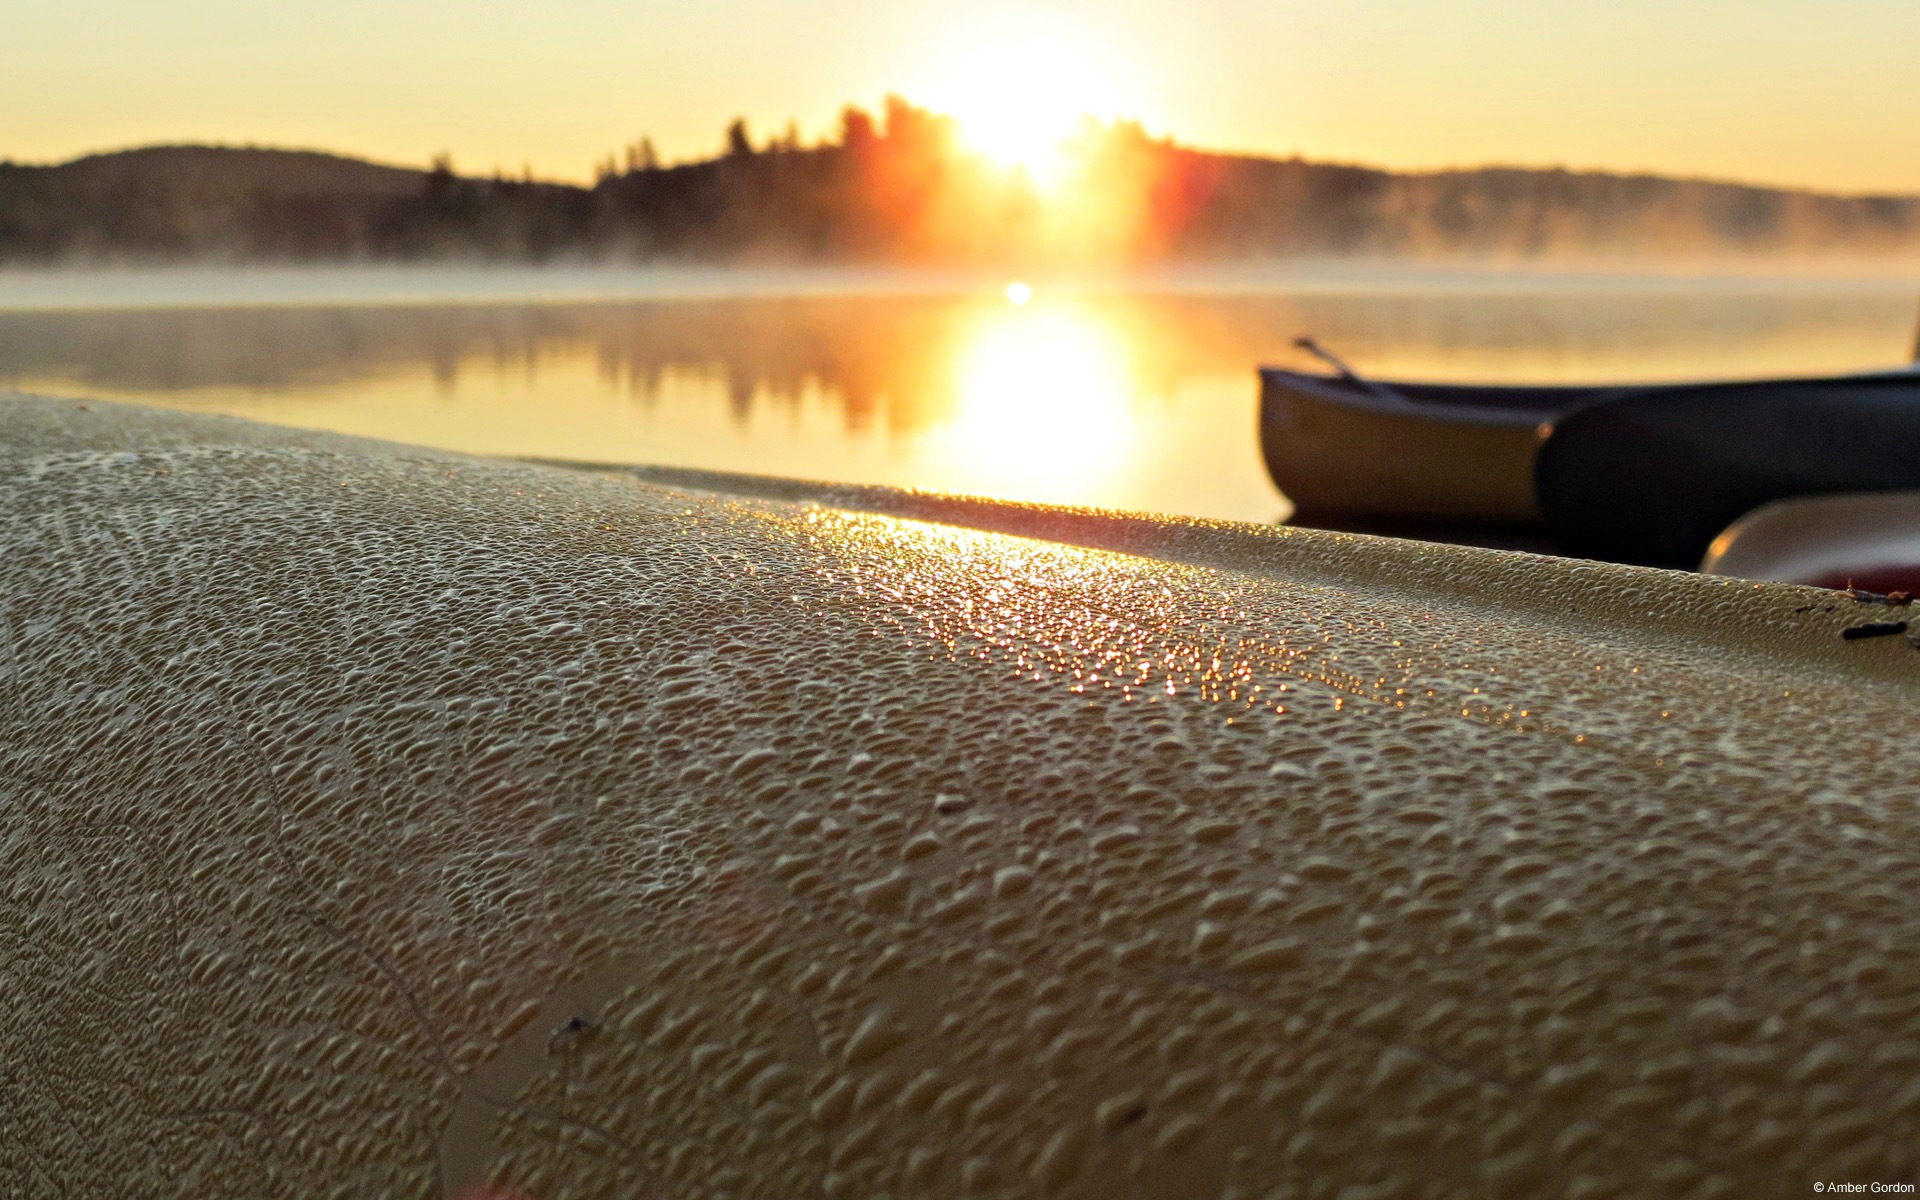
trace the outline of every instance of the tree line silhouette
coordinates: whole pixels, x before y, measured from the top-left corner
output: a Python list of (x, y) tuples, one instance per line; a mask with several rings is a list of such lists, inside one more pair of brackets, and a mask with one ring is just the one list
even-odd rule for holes
[(1406, 174), (1338, 164), (1206, 152), (1150, 137), (1138, 123), (1086, 123), (1065, 147), (1066, 174), (1053, 186), (968, 150), (954, 120), (891, 96), (876, 114), (849, 106), (831, 137), (806, 146), (794, 126), (757, 144), (744, 120), (729, 125), (720, 154), (669, 166), (645, 137), (602, 161), (593, 186), (460, 174), (443, 154), (424, 172), (313, 152), (194, 146), (144, 148), (39, 167), (0, 162), (0, 263), (430, 261), (1073, 266), (1357, 256), (1448, 260), (1803, 255), (1882, 259), (1920, 255), (1920, 198), (1838, 196), (1663, 177), (1498, 168)]

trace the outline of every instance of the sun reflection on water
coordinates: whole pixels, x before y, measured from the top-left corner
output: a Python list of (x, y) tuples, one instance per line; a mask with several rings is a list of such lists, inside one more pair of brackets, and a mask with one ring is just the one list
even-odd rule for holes
[(936, 433), (956, 471), (994, 490), (1007, 490), (1059, 502), (1090, 502), (1089, 485), (1121, 475), (1129, 469), (1137, 444), (1127, 356), (1109, 324), (1098, 322), (1068, 305), (1035, 305), (1017, 311), (1002, 309), (983, 312), (958, 352), (955, 372), (958, 409), (951, 422)]
[(659, 464), (1264, 522), (1288, 512), (1259, 458), (1255, 364), (1305, 365), (1289, 341), (1308, 331), (1368, 372), (1386, 377), (1557, 383), (1833, 373), (1898, 361), (1911, 345), (1911, 298), (1903, 293), (1689, 293), (1685, 291), (1169, 293), (1110, 290), (1046, 276), (979, 281), (954, 291), (691, 298), (627, 303), (221, 307), (0, 313), (0, 388), (194, 409), (475, 453)]

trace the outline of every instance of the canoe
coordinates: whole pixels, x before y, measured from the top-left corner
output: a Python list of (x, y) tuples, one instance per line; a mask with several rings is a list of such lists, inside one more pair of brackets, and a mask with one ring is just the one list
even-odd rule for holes
[(1501, 525), (1538, 525), (1543, 517), (1534, 497), (1533, 466), (1544, 425), (1576, 408), (1629, 391), (1618, 387), (1455, 386), (1394, 381), (1370, 385), (1355, 379), (1262, 367), (1260, 435), (1265, 464), (1277, 487), (1296, 507), (1295, 522), (1310, 525), (1327, 518), (1377, 517), (1456, 520)]
[(1744, 516), (1716, 538), (1699, 567), (1703, 573), (1873, 592), (1920, 594), (1920, 491), (1823, 496), (1771, 502)]
[(0, 1060), (0, 1195), (867, 1197), (1747, 1196), (1811, 1194), (1813, 1181), (1914, 1179), (1920, 968), (1920, 657), (1899, 637), (1847, 637), (1884, 610), (1791, 587), (1287, 528), (1179, 521), (896, 492), (548, 469), (120, 405), (0, 399)]
[(1554, 539), (1565, 553), (1608, 561), (1692, 568), (1726, 526), (1764, 503), (1798, 496), (1920, 488), (1920, 372), (1903, 371), (1838, 378), (1710, 384), (1656, 388), (1574, 409), (1558, 418), (1538, 453), (1536, 493)]
[(1911, 370), (1817, 379), (1580, 387), (1491, 387), (1370, 381), (1263, 368), (1260, 436), (1268, 473), (1297, 509), (1296, 524), (1420, 536), (1426, 525), (1444, 521), (1447, 539), (1502, 544), (1490, 531), (1543, 527), (1557, 552), (1606, 561), (1691, 568), (1722, 529), (1742, 514), (1771, 500), (1801, 495), (1920, 487), (1920, 375)]

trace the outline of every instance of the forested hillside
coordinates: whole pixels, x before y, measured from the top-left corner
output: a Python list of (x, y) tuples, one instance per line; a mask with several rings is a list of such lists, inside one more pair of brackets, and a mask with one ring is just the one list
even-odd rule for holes
[(1405, 174), (1338, 164), (1215, 154), (1149, 138), (1137, 125), (1088, 125), (1065, 150), (1057, 177), (1042, 180), (968, 152), (951, 120), (893, 99), (878, 116), (848, 108), (836, 136), (812, 146), (790, 136), (757, 145), (742, 124), (730, 129), (726, 149), (714, 158), (665, 167), (646, 146), (628, 152), (624, 169), (609, 160), (595, 186), (459, 175), (446, 160), (420, 171), (313, 152), (213, 147), (158, 147), (94, 156), (55, 166), (0, 165), (0, 263), (449, 261), (548, 261), (1101, 265), (1356, 256), (1426, 260), (1551, 260), (1797, 257), (1920, 260), (1920, 198), (1833, 196), (1691, 180), (1515, 168)]

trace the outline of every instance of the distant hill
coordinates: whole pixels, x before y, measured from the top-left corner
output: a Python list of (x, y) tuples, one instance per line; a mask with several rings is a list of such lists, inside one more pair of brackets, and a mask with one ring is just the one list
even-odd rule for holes
[(160, 146), (93, 155), (46, 168), (0, 163), (0, 261), (53, 260), (303, 259), (351, 254), (368, 213), (421, 194), (425, 172), (312, 151), (196, 146)]
[(1920, 258), (1920, 196), (1837, 196), (1705, 180), (1550, 169), (1501, 168), (1405, 173), (1300, 161), (1221, 156), (1174, 150), (1182, 165), (1170, 174), (1194, 203), (1180, 227), (1182, 249), (1208, 257), (1333, 253), (1416, 258), (1637, 257), (1651, 259), (1789, 256), (1868, 258), (1888, 254)]
[(966, 152), (950, 120), (893, 98), (879, 117), (849, 108), (837, 139), (807, 148), (790, 139), (755, 148), (740, 129), (723, 156), (662, 168), (647, 155), (623, 172), (608, 165), (595, 187), (459, 176), (444, 164), (422, 171), (310, 151), (169, 145), (96, 155), (53, 166), (0, 165), (0, 263), (427, 261), (622, 261), (1092, 265), (1174, 261), (1215, 262), (1339, 256), (1447, 261), (1723, 260), (1789, 257), (1920, 263), (1920, 197), (1828, 195), (1699, 180), (1511, 168), (1402, 173), (1348, 165), (1209, 153), (1150, 138), (1135, 124), (1089, 125), (1072, 145), (1070, 181), (1052, 190)]
[(165, 179), (173, 186), (195, 190), (209, 197), (231, 197), (254, 191), (281, 195), (328, 194), (386, 197), (411, 195), (418, 191), (426, 172), (417, 169), (379, 164), (347, 156), (308, 150), (192, 145), (161, 145), (88, 155), (56, 166), (19, 169), (37, 171), (77, 189), (102, 190)]

